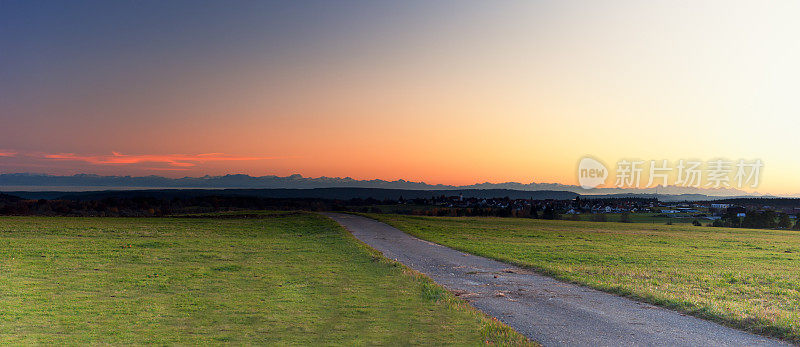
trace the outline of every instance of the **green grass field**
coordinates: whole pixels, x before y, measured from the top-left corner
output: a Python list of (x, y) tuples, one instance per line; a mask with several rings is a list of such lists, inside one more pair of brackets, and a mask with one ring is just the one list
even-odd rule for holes
[(527, 344), (522, 335), (476, 311), (424, 277), (379, 256), (327, 218), (311, 213), (262, 213), (256, 218), (243, 219), (231, 218), (86, 218), (0, 217), (0, 344), (142, 344), (146, 343), (171, 344), (225, 343), (240, 344), (331, 344), (335, 345), (406, 344), (436, 345)]
[[(692, 223), (692, 221), (697, 220), (704, 225), (712, 223), (709, 219), (692, 217), (691, 214), (683, 213), (674, 214), (668, 217), (660, 213), (629, 213), (629, 223), (639, 223), (662, 224), (670, 223), (677, 224)], [(592, 214), (588, 213), (573, 215), (563, 215), (560, 217), (564, 220), (569, 220), (592, 221)], [(622, 215), (621, 213), (608, 213), (604, 216), (608, 222), (619, 222)]]
[[(713, 222), (712, 221), (701, 217), (692, 217), (692, 213), (679, 213), (667, 215), (660, 213), (641, 212), (643, 213), (629, 213), (629, 223), (668, 224), (666, 223), (679, 224), (690, 224), (695, 220), (699, 221), (702, 225), (707, 225)], [(585, 213), (583, 214), (573, 215), (565, 214), (561, 216), (561, 219), (575, 221), (592, 221), (593, 215), (590, 213)], [(605, 216), (607, 222), (621, 222), (622, 213), (607, 213), (603, 215)]]
[(506, 218), (429, 217), (375, 214), (371, 216), (421, 238), (464, 251), (532, 268), (549, 275), (610, 292), (629, 296), (758, 333), (779, 337), (796, 342), (800, 341), (800, 232), (794, 231), (715, 228), (684, 225), (558, 221)]

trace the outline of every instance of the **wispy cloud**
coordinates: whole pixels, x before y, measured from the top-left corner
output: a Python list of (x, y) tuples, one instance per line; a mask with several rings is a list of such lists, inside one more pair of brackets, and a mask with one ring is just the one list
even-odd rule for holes
[(120, 165), (146, 163), (164, 163), (175, 169), (193, 167), (199, 164), (210, 162), (229, 161), (249, 161), (279, 159), (275, 157), (238, 156), (221, 153), (208, 153), (191, 155), (183, 154), (159, 155), (128, 155), (115, 152), (110, 155), (83, 155), (72, 153), (44, 154), (43, 158), (55, 160), (74, 161), (79, 161), (97, 165)]
[(18, 154), (16, 151), (2, 150), (0, 148), (0, 157), (14, 157)]

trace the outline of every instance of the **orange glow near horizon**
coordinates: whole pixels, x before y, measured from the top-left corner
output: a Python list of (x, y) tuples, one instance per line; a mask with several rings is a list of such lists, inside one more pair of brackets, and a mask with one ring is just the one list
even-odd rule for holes
[(172, 177), (236, 174), (320, 177), (421, 181), (432, 184), (465, 185), (484, 182), (557, 183), (577, 185), (576, 162), (588, 154), (612, 166), (623, 157), (646, 160), (713, 159), (760, 159), (765, 162), (758, 193), (800, 194), (800, 161), (795, 157), (800, 109), (795, 93), (800, 76), (798, 2), (759, 3), (736, 1), (677, 4), (667, 1), (627, 2), (491, 2), (470, 0), (453, 3), (366, 2), (352, 8), (314, 8), (330, 4), (297, 5), (285, 11), (269, 11), (257, 6), (289, 6), (285, 4), (226, 4), (216, 11), (156, 11), (160, 3), (143, 4), (113, 12), (139, 25), (129, 27), (81, 16), (60, 18), (78, 28), (74, 32), (48, 27), (49, 17), (24, 23), (1, 39), (10, 63), (0, 67), (0, 105), (0, 173), (25, 172), (56, 174), (161, 175)]
[(269, 157), (244, 157), (228, 155), (220, 153), (208, 153), (193, 155), (127, 155), (112, 151), (112, 155), (106, 156), (83, 156), (72, 153), (62, 154), (45, 154), (42, 158), (58, 160), (80, 161), (96, 165), (115, 164), (161, 163), (180, 168), (194, 167), (201, 163), (220, 161), (247, 161), (276, 159)]

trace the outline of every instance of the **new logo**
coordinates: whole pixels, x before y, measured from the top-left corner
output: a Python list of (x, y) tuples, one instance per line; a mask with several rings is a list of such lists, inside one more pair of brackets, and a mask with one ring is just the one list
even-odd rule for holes
[(608, 176), (608, 171), (604, 165), (593, 158), (585, 157), (580, 160), (578, 167), (578, 177), (580, 186), (585, 189), (592, 189), (604, 183)]

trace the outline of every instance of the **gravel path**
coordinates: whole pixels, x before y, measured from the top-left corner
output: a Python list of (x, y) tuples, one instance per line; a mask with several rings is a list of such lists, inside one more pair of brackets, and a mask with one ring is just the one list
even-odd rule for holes
[(413, 237), (389, 225), (364, 217), (346, 214), (324, 213), (350, 231), (355, 237), (381, 252), (388, 258), (396, 260), (424, 274), (487, 314), (495, 317), (533, 340), (548, 346), (616, 346), (631, 345), (662, 346), (666, 345), (707, 346), (733, 345), (737, 346), (774, 345), (789, 345), (784, 342), (751, 334), (659, 307), (549, 278), (519, 267), (468, 254)]

